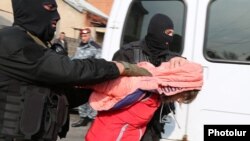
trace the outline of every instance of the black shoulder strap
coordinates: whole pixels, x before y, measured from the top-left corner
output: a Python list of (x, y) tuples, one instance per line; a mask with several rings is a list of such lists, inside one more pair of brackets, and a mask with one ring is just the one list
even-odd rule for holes
[(136, 63), (140, 62), (145, 61), (149, 62), (149, 57), (143, 53), (142, 49), (141, 45), (142, 47), (142, 43), (139, 41), (135, 42), (132, 42), (131, 44), (133, 51), (134, 55), (134, 59), (135, 63)]

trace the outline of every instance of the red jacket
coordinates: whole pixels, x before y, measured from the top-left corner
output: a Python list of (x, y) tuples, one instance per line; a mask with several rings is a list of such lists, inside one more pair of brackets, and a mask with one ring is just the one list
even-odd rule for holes
[(160, 103), (158, 94), (154, 94), (149, 97), (135, 104), (128, 108), (114, 111), (100, 111), (89, 129), (85, 138), (86, 141), (139, 141), (142, 136), (143, 135), (146, 128), (147, 123), (149, 122), (157, 108), (159, 107)]
[[(86, 136), (86, 141), (139, 141), (144, 133), (148, 122), (150, 121), (154, 113), (160, 105), (160, 101), (159, 98), (160, 94), (171, 95), (176, 94), (180, 92), (192, 90), (200, 90), (202, 86), (203, 82), (202, 68), (201, 65), (192, 62), (188, 62), (180, 67), (171, 69), (169, 62), (162, 63), (162, 65), (158, 67), (154, 67), (154, 66), (147, 62), (142, 62), (137, 65), (146, 68), (151, 71), (154, 77), (121, 77), (117, 79), (92, 86), (94, 90), (90, 98), (90, 105), (95, 109), (99, 111), (97, 116), (95, 120), (91, 126)], [(117, 110), (108, 110), (116, 104), (120, 102), (128, 94), (135, 91), (138, 87), (143, 90), (155, 90), (156, 94), (151, 94), (150, 96), (135, 103), (129, 107)]]

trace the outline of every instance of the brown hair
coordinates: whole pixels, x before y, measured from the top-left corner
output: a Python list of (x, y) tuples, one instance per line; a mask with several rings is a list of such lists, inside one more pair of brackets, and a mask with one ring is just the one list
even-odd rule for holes
[(199, 91), (200, 90), (191, 90), (189, 91), (185, 91), (174, 95), (168, 96), (162, 94), (161, 96), (161, 100), (163, 103), (167, 103), (177, 101), (179, 99), (183, 100), (181, 102), (185, 104), (189, 104), (190, 103), (196, 98)]

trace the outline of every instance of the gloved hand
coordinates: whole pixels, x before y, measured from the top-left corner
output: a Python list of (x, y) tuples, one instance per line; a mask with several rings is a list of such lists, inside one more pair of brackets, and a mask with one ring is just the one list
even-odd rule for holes
[(54, 43), (51, 47), (52, 51), (53, 50), (58, 54), (64, 55), (68, 55), (66, 51), (62, 45), (57, 43)]
[(127, 76), (152, 76), (152, 74), (147, 70), (145, 68), (139, 67), (135, 64), (131, 64), (123, 61), (120, 61), (120, 62), (124, 67), (125, 68), (123, 73), (120, 75)]

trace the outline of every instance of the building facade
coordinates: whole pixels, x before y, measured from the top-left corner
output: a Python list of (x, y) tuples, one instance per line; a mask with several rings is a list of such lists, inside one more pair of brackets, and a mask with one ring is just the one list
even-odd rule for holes
[[(57, 25), (57, 31), (55, 34), (55, 38), (57, 38), (60, 32), (65, 32), (66, 36), (69, 41), (69, 55), (73, 54), (75, 50), (75, 47), (78, 46), (79, 42), (79, 30), (83, 28), (88, 27), (92, 30), (92, 37), (100, 44), (102, 44), (103, 39), (105, 31), (105, 28), (108, 20), (108, 16), (110, 12), (113, 2), (113, 0), (56, 0), (58, 5), (58, 10), (60, 14), (61, 18)], [(10, 0), (0, 0), (0, 28), (12, 25), (13, 21), (13, 14)]]

